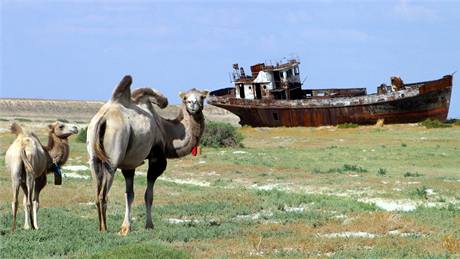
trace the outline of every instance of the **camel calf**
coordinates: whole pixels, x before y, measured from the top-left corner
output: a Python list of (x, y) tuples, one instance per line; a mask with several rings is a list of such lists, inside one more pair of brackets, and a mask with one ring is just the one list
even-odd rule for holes
[[(46, 174), (54, 171), (58, 173), (59, 167), (66, 162), (69, 154), (68, 137), (73, 134), (77, 134), (79, 130), (74, 126), (67, 125), (61, 122), (56, 122), (49, 125), (48, 147), (43, 146), (40, 142), (38, 137), (33, 133), (27, 133), (16, 123), (11, 124), (11, 132), (17, 135), (16, 139), (9, 148), (6, 153), (5, 160), (7, 168), (11, 172), (13, 195), (12, 207), (13, 215), (12, 231), (15, 231), (18, 200), (19, 187), (21, 187), (24, 193), (24, 197), (23, 201), (25, 213), (25, 221), (24, 228), (27, 229), (33, 228), (38, 230), (38, 221), (37, 216), (39, 205), (39, 193), (46, 184)], [(55, 175), (60, 179), (61, 175)], [(30, 223), (33, 218), (33, 224)]]

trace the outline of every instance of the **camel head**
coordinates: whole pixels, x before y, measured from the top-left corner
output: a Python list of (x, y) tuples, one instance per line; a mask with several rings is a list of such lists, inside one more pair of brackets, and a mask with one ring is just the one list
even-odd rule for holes
[(196, 114), (202, 111), (204, 107), (204, 101), (208, 94), (208, 90), (199, 90), (194, 88), (184, 93), (180, 91), (179, 95), (188, 113), (192, 114)]
[(67, 124), (59, 121), (55, 121), (57, 122), (48, 125), (49, 131), (49, 133), (53, 134), (59, 138), (63, 139), (67, 138), (73, 134), (78, 134), (78, 130), (76, 126)]

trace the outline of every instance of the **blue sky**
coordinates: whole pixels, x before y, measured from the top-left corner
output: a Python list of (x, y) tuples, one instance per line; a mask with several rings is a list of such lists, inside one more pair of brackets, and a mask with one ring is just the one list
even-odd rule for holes
[[(212, 90), (230, 86), (228, 74), (234, 62), (249, 68), (251, 64), (295, 55), (301, 59), (301, 77), (307, 77), (304, 88), (347, 87), (368, 87), (368, 92), (375, 92), (376, 87), (383, 82), (389, 83), (389, 76), (399, 75), (407, 82), (435, 79), (460, 69), (460, 1), (219, 1), (129, 1), (125, 0), (101, 1), (73, 1), (3, 0), (1, 6), (1, 70), (0, 97), (108, 100), (113, 88), (126, 73), (134, 77), (133, 87), (149, 86), (159, 89), (174, 103), (179, 103), (178, 92), (194, 87)], [(460, 103), (459, 74), (454, 75), (454, 87), (449, 117), (460, 117)]]

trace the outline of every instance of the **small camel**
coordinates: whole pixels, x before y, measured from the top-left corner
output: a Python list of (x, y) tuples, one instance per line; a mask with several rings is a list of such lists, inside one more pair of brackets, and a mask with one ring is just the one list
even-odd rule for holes
[(148, 159), (147, 186), (144, 198), (146, 207), (146, 229), (154, 227), (151, 214), (153, 199), (153, 187), (156, 180), (166, 168), (168, 158), (177, 158), (189, 154), (193, 147), (197, 146), (204, 129), (203, 103), (208, 92), (194, 89), (180, 95), (183, 101), (183, 107), (175, 120), (169, 120), (161, 117), (155, 112), (152, 103), (164, 108), (167, 104), (167, 99), (157, 91), (147, 88), (138, 89), (131, 94), (130, 86), (132, 82), (131, 76), (125, 76), (113, 92), (111, 100), (105, 104), (93, 118), (88, 126), (87, 147), (90, 159), (90, 167), (96, 183), (96, 204), (98, 209), (99, 223), (99, 231), (107, 231), (106, 220), (107, 197), (113, 180), (113, 176), (117, 168), (121, 169), (125, 179), (126, 190), (125, 197), (126, 208), (125, 215), (120, 231), (121, 236), (130, 232), (131, 207), (134, 199), (133, 185), (135, 169)]
[[(48, 146), (43, 146), (37, 136), (33, 133), (27, 133), (16, 123), (11, 124), (11, 132), (17, 135), (16, 139), (9, 148), (6, 153), (5, 160), (7, 168), (11, 172), (13, 195), (12, 207), (13, 215), (12, 231), (14, 232), (16, 227), (16, 218), (17, 212), (19, 187), (21, 187), (24, 193), (24, 197), (23, 202), (25, 214), (25, 220), (24, 229), (39, 229), (37, 215), (39, 207), (39, 196), (40, 192), (46, 184), (46, 174), (50, 172), (58, 170), (67, 161), (69, 153), (68, 137), (73, 134), (78, 134), (77, 128), (60, 122), (56, 122), (49, 125)], [(61, 175), (55, 175), (55, 182), (60, 179)], [(30, 223), (33, 219), (33, 224)]]

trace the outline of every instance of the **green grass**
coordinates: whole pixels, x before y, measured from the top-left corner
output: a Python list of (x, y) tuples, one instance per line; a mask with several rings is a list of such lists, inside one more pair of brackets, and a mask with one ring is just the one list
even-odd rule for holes
[[(8, 229), (4, 229), (5, 225), (9, 225), (11, 221), (10, 215), (3, 215), (0, 217), (2, 237), (1, 254), (4, 258), (46, 257), (53, 256), (71, 256), (79, 257), (83, 256), (93, 258), (111, 256), (135, 258), (139, 256), (154, 255), (171, 258), (187, 258), (187, 254), (171, 247), (168, 243), (157, 239), (151, 241), (154, 231), (143, 231), (140, 233), (126, 237), (122, 237), (115, 233), (100, 234), (96, 231), (97, 227), (95, 220), (82, 218), (75, 214), (70, 210), (59, 208), (51, 208), (40, 210), (41, 229), (34, 231), (30, 231), (19, 229), (14, 233), (10, 233)], [(20, 213), (20, 219), (22, 219), (22, 213)], [(115, 227), (112, 222), (111, 227)]]
[[(244, 136), (244, 148), (219, 148), (203, 147), (202, 156), (189, 156), (176, 160), (168, 160), (168, 168), (155, 184), (153, 219), (155, 230), (144, 230), (145, 210), (143, 199), (147, 178), (139, 172), (147, 172), (146, 164), (138, 168), (135, 179), (135, 199), (133, 207), (132, 231), (126, 238), (117, 234), (124, 215), (124, 178), (118, 171), (109, 195), (107, 234), (98, 232), (96, 207), (87, 203), (94, 201), (94, 184), (89, 180), (65, 178), (62, 186), (53, 186), (51, 176), (40, 198), (39, 220), (41, 229), (34, 231), (22, 230), (23, 216), (21, 203), (16, 233), (11, 233), (11, 185), (9, 173), (4, 170), (4, 153), (15, 137), (8, 133), (0, 133), (0, 258), (47, 258), (51, 257), (88, 258), (151, 258), (246, 258), (258, 255), (269, 257), (306, 257), (329, 256), (337, 258), (424, 258), (455, 258), (460, 252), (455, 250), (455, 244), (460, 238), (460, 198), (458, 173), (460, 142), (460, 128), (435, 129), (398, 125), (387, 125), (378, 129), (363, 126), (346, 130), (331, 128), (241, 128), (237, 131)], [(374, 198), (417, 203), (417, 208), (412, 211), (387, 211), (365, 200)], [(88, 159), (84, 142), (72, 136), (69, 165), (86, 165)], [(376, 238), (329, 238), (321, 235), (342, 232), (365, 232), (376, 234)], [(387, 234), (392, 230), (420, 234), (416, 237)], [(38, 134), (44, 143), (46, 139), (46, 124)], [(180, 179), (186, 183), (179, 184), (170, 179)], [(0, 127), (7, 128), (8, 122), (0, 122)], [(87, 170), (76, 173), (86, 175), (91, 174)], [(208, 184), (201, 187), (192, 181)], [(432, 202), (436, 207), (425, 207)]]

